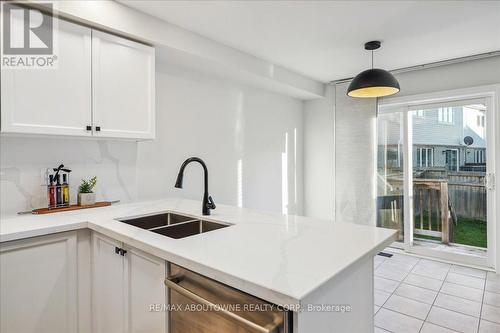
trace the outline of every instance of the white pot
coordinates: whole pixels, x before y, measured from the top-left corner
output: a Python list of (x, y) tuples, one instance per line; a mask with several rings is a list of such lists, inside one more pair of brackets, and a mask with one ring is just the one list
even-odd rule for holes
[(78, 193), (78, 197), (77, 202), (79, 206), (84, 206), (91, 205), (95, 204), (95, 197), (96, 199), (95, 193)]

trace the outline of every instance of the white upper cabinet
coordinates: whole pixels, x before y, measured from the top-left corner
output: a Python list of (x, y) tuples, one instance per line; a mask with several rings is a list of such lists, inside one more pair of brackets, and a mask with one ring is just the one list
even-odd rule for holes
[(57, 47), (58, 65), (55, 69), (1, 69), (1, 132), (6, 133), (37, 134), (91, 136), (91, 131), (87, 131), (86, 127), (91, 125), (91, 29), (65, 21), (59, 19), (57, 33), (58, 43)]
[(154, 105), (155, 57), (154, 48), (106, 33), (93, 30), (92, 35), (92, 61), (94, 134), (100, 137), (153, 139), (155, 135), (155, 109)]
[(1, 69), (1, 133), (20, 134), (81, 136), (143, 140), (155, 138), (155, 51), (153, 47), (78, 25), (67, 21), (54, 18), (59, 27), (54, 30), (58, 40), (55, 52), (58, 66), (54, 69)]

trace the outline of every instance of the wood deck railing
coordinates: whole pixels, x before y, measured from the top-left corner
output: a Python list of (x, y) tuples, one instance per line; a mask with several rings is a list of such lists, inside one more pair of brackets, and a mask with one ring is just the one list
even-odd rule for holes
[(413, 183), (414, 201), (414, 234), (441, 238), (441, 241), (446, 244), (450, 243), (450, 238), (452, 225), (450, 224), (448, 182), (447, 180), (439, 179), (414, 179)]

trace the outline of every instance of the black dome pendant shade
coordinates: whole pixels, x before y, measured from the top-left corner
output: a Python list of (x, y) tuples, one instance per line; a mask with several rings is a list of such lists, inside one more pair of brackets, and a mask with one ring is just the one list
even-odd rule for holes
[(365, 43), (365, 50), (372, 50), (372, 68), (359, 73), (351, 82), (348, 88), (347, 93), (348, 96), (358, 98), (370, 98), (386, 96), (395, 94), (400, 91), (399, 83), (393, 75), (387, 71), (382, 69), (373, 68), (373, 50), (378, 49), (381, 44), (379, 41), (373, 41)]

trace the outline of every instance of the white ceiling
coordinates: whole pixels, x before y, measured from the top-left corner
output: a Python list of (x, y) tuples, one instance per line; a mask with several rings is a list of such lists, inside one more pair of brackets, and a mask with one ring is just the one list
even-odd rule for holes
[(353, 76), (370, 65), (370, 54), (362, 48), (365, 41), (382, 40), (382, 48), (375, 53), (375, 67), (393, 69), (493, 51), (500, 50), (500, 1), (262, 1), (139, 1), (121, 0), (127, 5), (232, 47), (267, 60), (321, 81), (329, 81)]

